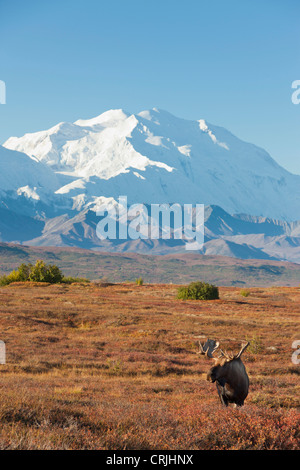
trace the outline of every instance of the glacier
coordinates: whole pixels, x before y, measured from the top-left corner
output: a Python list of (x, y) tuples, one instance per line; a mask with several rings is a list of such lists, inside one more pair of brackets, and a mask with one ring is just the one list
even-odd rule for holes
[(165, 111), (154, 108), (137, 114), (131, 114), (122, 110), (110, 110), (92, 119), (78, 120), (73, 123), (60, 123), (47, 130), (10, 138), (3, 144), (5, 148), (24, 153), (42, 163), (52, 170), (61, 183), (56, 193), (69, 199), (78, 210), (86, 209), (101, 196), (116, 198), (120, 195), (126, 195), (130, 203), (198, 203), (218, 205), (230, 213), (245, 213), (258, 216), (264, 216), (291, 221), (300, 219), (300, 176), (292, 174), (279, 165), (265, 150), (241, 140), (224, 128), (207, 123), (204, 119), (194, 121), (178, 118)]
[[(112, 251), (135, 251), (161, 254), (185, 251), (181, 241), (140, 240), (114, 243), (98, 241), (95, 233), (97, 209), (105, 204), (114, 205), (120, 196), (126, 196), (129, 204), (204, 204), (206, 208), (206, 220), (204, 253), (249, 258), (276, 259), (300, 262), (300, 176), (292, 174), (281, 166), (263, 149), (238, 138), (225, 128), (211, 124), (201, 117), (197, 120), (181, 119), (164, 110), (155, 108), (134, 114), (120, 109), (109, 110), (91, 119), (79, 119), (72, 123), (61, 122), (46, 130), (9, 138), (0, 148), (0, 184), (1, 206), (0, 240), (35, 245), (75, 246)], [(22, 234), (21, 222), (27, 226)]]

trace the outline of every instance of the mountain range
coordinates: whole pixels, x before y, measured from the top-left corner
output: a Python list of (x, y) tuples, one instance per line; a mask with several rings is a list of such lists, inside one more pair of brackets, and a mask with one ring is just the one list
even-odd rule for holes
[(119, 196), (126, 195), (129, 204), (140, 203), (147, 205), (155, 203), (205, 204), (205, 242), (201, 253), (248, 259), (264, 259), (300, 262), (300, 176), (292, 174), (277, 164), (265, 150), (239, 139), (224, 128), (212, 125), (203, 119), (192, 121), (179, 118), (167, 112), (155, 109), (132, 114), (119, 110), (110, 110), (92, 119), (78, 120), (74, 123), (62, 122), (47, 130), (10, 138), (0, 148), (0, 190), (1, 200), (0, 241), (40, 246), (71, 246), (106, 251), (132, 251), (155, 254), (178, 253), (185, 251), (185, 243), (181, 240), (99, 240), (95, 231), (98, 221), (97, 210), (104, 205), (115, 205)]

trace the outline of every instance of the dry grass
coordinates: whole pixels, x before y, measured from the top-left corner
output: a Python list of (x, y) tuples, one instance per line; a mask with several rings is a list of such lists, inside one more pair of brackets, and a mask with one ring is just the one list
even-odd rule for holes
[[(0, 449), (198, 449), (299, 449), (300, 414), (299, 409), (299, 367), (291, 362), (292, 341), (299, 338), (300, 288), (251, 288), (248, 298), (241, 297), (239, 288), (220, 288), (220, 300), (208, 301), (181, 301), (176, 299), (176, 285), (148, 285), (138, 286), (133, 283), (110, 285), (13, 285), (0, 289), (0, 338), (7, 344), (7, 364), (0, 366)], [(198, 337), (204, 336), (219, 338), (226, 349), (238, 349), (240, 339), (250, 338), (251, 346), (243, 356), (250, 378), (250, 392), (244, 407), (223, 409), (219, 403), (214, 384), (204, 381), (204, 375), (210, 365), (209, 361), (195, 354)]]

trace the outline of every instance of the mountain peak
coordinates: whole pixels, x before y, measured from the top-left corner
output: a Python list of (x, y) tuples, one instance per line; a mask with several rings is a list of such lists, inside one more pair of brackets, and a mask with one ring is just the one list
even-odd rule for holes
[(113, 126), (122, 121), (126, 120), (130, 115), (130, 114), (126, 112), (121, 109), (113, 109), (105, 112), (91, 119), (83, 120), (78, 120), (74, 122), (75, 125), (85, 127), (91, 127), (99, 125), (106, 126), (108, 125)]
[(254, 145), (240, 140), (224, 128), (212, 125), (203, 119), (196, 121), (179, 118), (164, 110), (154, 108), (135, 114), (131, 114), (121, 109), (112, 109), (88, 120), (78, 120), (73, 123), (60, 123), (48, 130), (26, 135), (20, 138), (11, 138), (3, 145), (8, 148), (32, 155), (59, 174), (63, 185), (56, 192), (73, 201), (80, 201), (81, 206), (90, 205), (95, 199), (103, 196), (117, 198), (121, 195), (128, 195), (128, 203), (198, 203), (220, 206), (230, 213), (245, 213), (253, 215), (292, 220), (300, 219), (300, 176), (292, 175), (277, 164), (266, 151)]

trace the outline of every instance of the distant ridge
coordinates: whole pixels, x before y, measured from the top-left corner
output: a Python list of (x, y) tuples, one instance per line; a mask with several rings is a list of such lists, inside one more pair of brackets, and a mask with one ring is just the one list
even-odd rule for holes
[(96, 252), (77, 248), (57, 247), (31, 247), (0, 243), (1, 274), (7, 273), (22, 263), (34, 262), (38, 259), (43, 259), (48, 263), (54, 263), (62, 269), (65, 275), (87, 277), (93, 280), (102, 280), (106, 282), (134, 282), (136, 278), (142, 277), (145, 283), (163, 283), (185, 284), (195, 280), (204, 280), (220, 286), (234, 286), (238, 287), (249, 286), (261, 287), (274, 286), (299, 286), (300, 268), (298, 264), (266, 260), (243, 260), (222, 256), (206, 256), (194, 253), (157, 256), (133, 253), (118, 253)]

